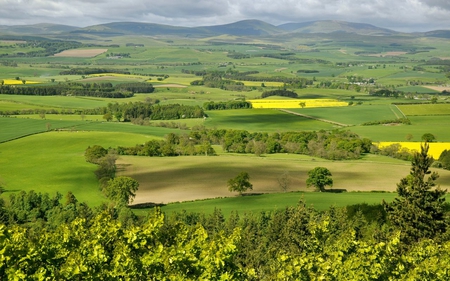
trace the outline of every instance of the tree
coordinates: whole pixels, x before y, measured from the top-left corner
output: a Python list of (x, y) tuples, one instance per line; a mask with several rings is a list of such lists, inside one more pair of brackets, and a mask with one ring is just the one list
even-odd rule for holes
[(284, 171), (278, 178), (277, 176), (277, 181), (281, 189), (285, 192), (286, 192), (289, 186), (291, 181), (289, 173), (289, 171)]
[(423, 134), (421, 139), (426, 142), (432, 142), (437, 139), (435, 137), (433, 134), (429, 133), (425, 133), (424, 136)]
[(441, 154), (438, 160), (440, 160), (439, 161), (444, 169), (450, 170), (450, 150), (444, 150)]
[(413, 139), (413, 135), (411, 134), (407, 134), (405, 138), (406, 138), (407, 141), (411, 141)]
[(91, 163), (98, 164), (100, 159), (100, 158), (104, 157), (108, 154), (108, 150), (99, 145), (93, 145), (95, 146), (90, 146), (85, 150), (85, 154), (84, 154), (86, 161)]
[(421, 146), (421, 151), (415, 153), (412, 163), (411, 171), (409, 175), (401, 179), (397, 186), (398, 197), (391, 203), (382, 202), (389, 217), (388, 218), (392, 225), (401, 230), (401, 239), (406, 243), (415, 242), (422, 238), (433, 238), (446, 231), (446, 224), (444, 214), (444, 208), (446, 191), (439, 188), (432, 189), (436, 186), (435, 180), (439, 177), (437, 173), (428, 170), (433, 162), (433, 158), (428, 155), (429, 146), (427, 142)]
[(127, 204), (132, 202), (135, 196), (135, 192), (138, 190), (139, 184), (137, 181), (130, 177), (124, 176), (120, 176), (109, 180), (104, 190), (106, 196), (113, 201), (119, 204)]
[(113, 117), (111, 113), (107, 113), (103, 115), (103, 119), (104, 119), (109, 122), (110, 121), (114, 118)]
[(229, 179), (227, 184), (230, 192), (238, 192), (240, 196), (241, 194), (249, 189), (252, 190), (253, 186), (250, 182), (249, 179), (249, 174), (246, 172), (240, 172), (235, 178)]
[(300, 108), (305, 108), (306, 104), (305, 102), (301, 102), (298, 104), (302, 107)]
[(307, 187), (314, 186), (317, 190), (321, 192), (325, 192), (326, 191), (325, 186), (329, 186), (332, 187), (333, 185), (333, 179), (331, 178), (332, 174), (331, 173), (327, 168), (323, 167), (315, 167), (315, 168), (309, 171), (308, 174), (308, 178), (306, 181)]

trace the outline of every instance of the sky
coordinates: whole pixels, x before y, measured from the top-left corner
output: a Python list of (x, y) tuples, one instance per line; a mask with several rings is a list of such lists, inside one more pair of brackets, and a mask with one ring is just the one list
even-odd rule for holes
[(368, 23), (376, 26), (405, 32), (426, 31), (441, 29), (450, 29), (450, 0), (152, 0), (15, 0), (0, 0), (0, 25), (21, 25), (41, 23), (53, 23), (84, 27), (104, 23), (125, 21), (155, 23), (179, 26), (205, 26), (226, 24), (248, 19), (258, 19), (274, 25), (292, 22), (296, 23), (319, 20), (338, 20), (362, 23)]

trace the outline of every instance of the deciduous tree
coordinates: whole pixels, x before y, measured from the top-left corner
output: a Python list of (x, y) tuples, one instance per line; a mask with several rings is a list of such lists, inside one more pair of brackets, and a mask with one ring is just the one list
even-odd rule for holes
[(227, 184), (230, 192), (238, 192), (240, 196), (241, 194), (249, 189), (251, 190), (253, 187), (249, 180), (249, 174), (246, 172), (240, 172), (235, 178), (229, 179)]
[(332, 187), (333, 185), (333, 179), (331, 178), (332, 174), (331, 173), (327, 168), (323, 167), (317, 167), (308, 172), (308, 178), (306, 181), (307, 187), (314, 186), (317, 190), (322, 192), (326, 191), (325, 187), (328, 186)]
[(139, 184), (136, 180), (130, 177), (120, 176), (109, 180), (104, 190), (106, 196), (110, 199), (119, 204), (127, 204), (133, 201), (135, 196), (135, 192), (138, 190)]

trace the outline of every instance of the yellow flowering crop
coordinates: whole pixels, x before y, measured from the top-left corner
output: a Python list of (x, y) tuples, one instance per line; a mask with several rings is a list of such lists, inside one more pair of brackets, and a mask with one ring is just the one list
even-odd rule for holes
[[(438, 143), (429, 143), (429, 155), (433, 156), (434, 159), (438, 159), (443, 150), (450, 150), (450, 143), (448, 142), (440, 142)], [(394, 144), (399, 144), (404, 148), (406, 148), (410, 150), (420, 151), (421, 147), (421, 143), (419, 142), (382, 142), (378, 143), (379, 148), (380, 147), (385, 147)]]
[(322, 107), (329, 107), (348, 106), (348, 103), (332, 99), (303, 99), (305, 100), (282, 99), (278, 100), (274, 99), (263, 99), (259, 100), (248, 100), (252, 105), (253, 108), (302, 108), (303, 103), (305, 108)]
[[(23, 84), (22, 80), (10, 79), (3, 79), (4, 85), (21, 85)], [(36, 84), (41, 83), (36, 81), (25, 80), (26, 82), (26, 84)]]

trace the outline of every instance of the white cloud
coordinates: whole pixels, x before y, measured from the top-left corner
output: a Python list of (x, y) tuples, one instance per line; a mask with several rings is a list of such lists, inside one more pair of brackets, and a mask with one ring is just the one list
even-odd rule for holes
[(330, 19), (369, 23), (382, 27), (409, 31), (445, 28), (450, 26), (450, 1), (446, 0), (292, 0), (170, 0), (157, 1), (139, 0), (120, 1), (104, 0), (0, 0), (0, 24), (9, 25), (49, 22), (79, 26), (85, 26), (102, 23), (121, 21), (131, 21), (150, 22), (164, 24), (190, 26), (215, 25), (229, 23), (246, 19), (259, 19), (274, 24)]

